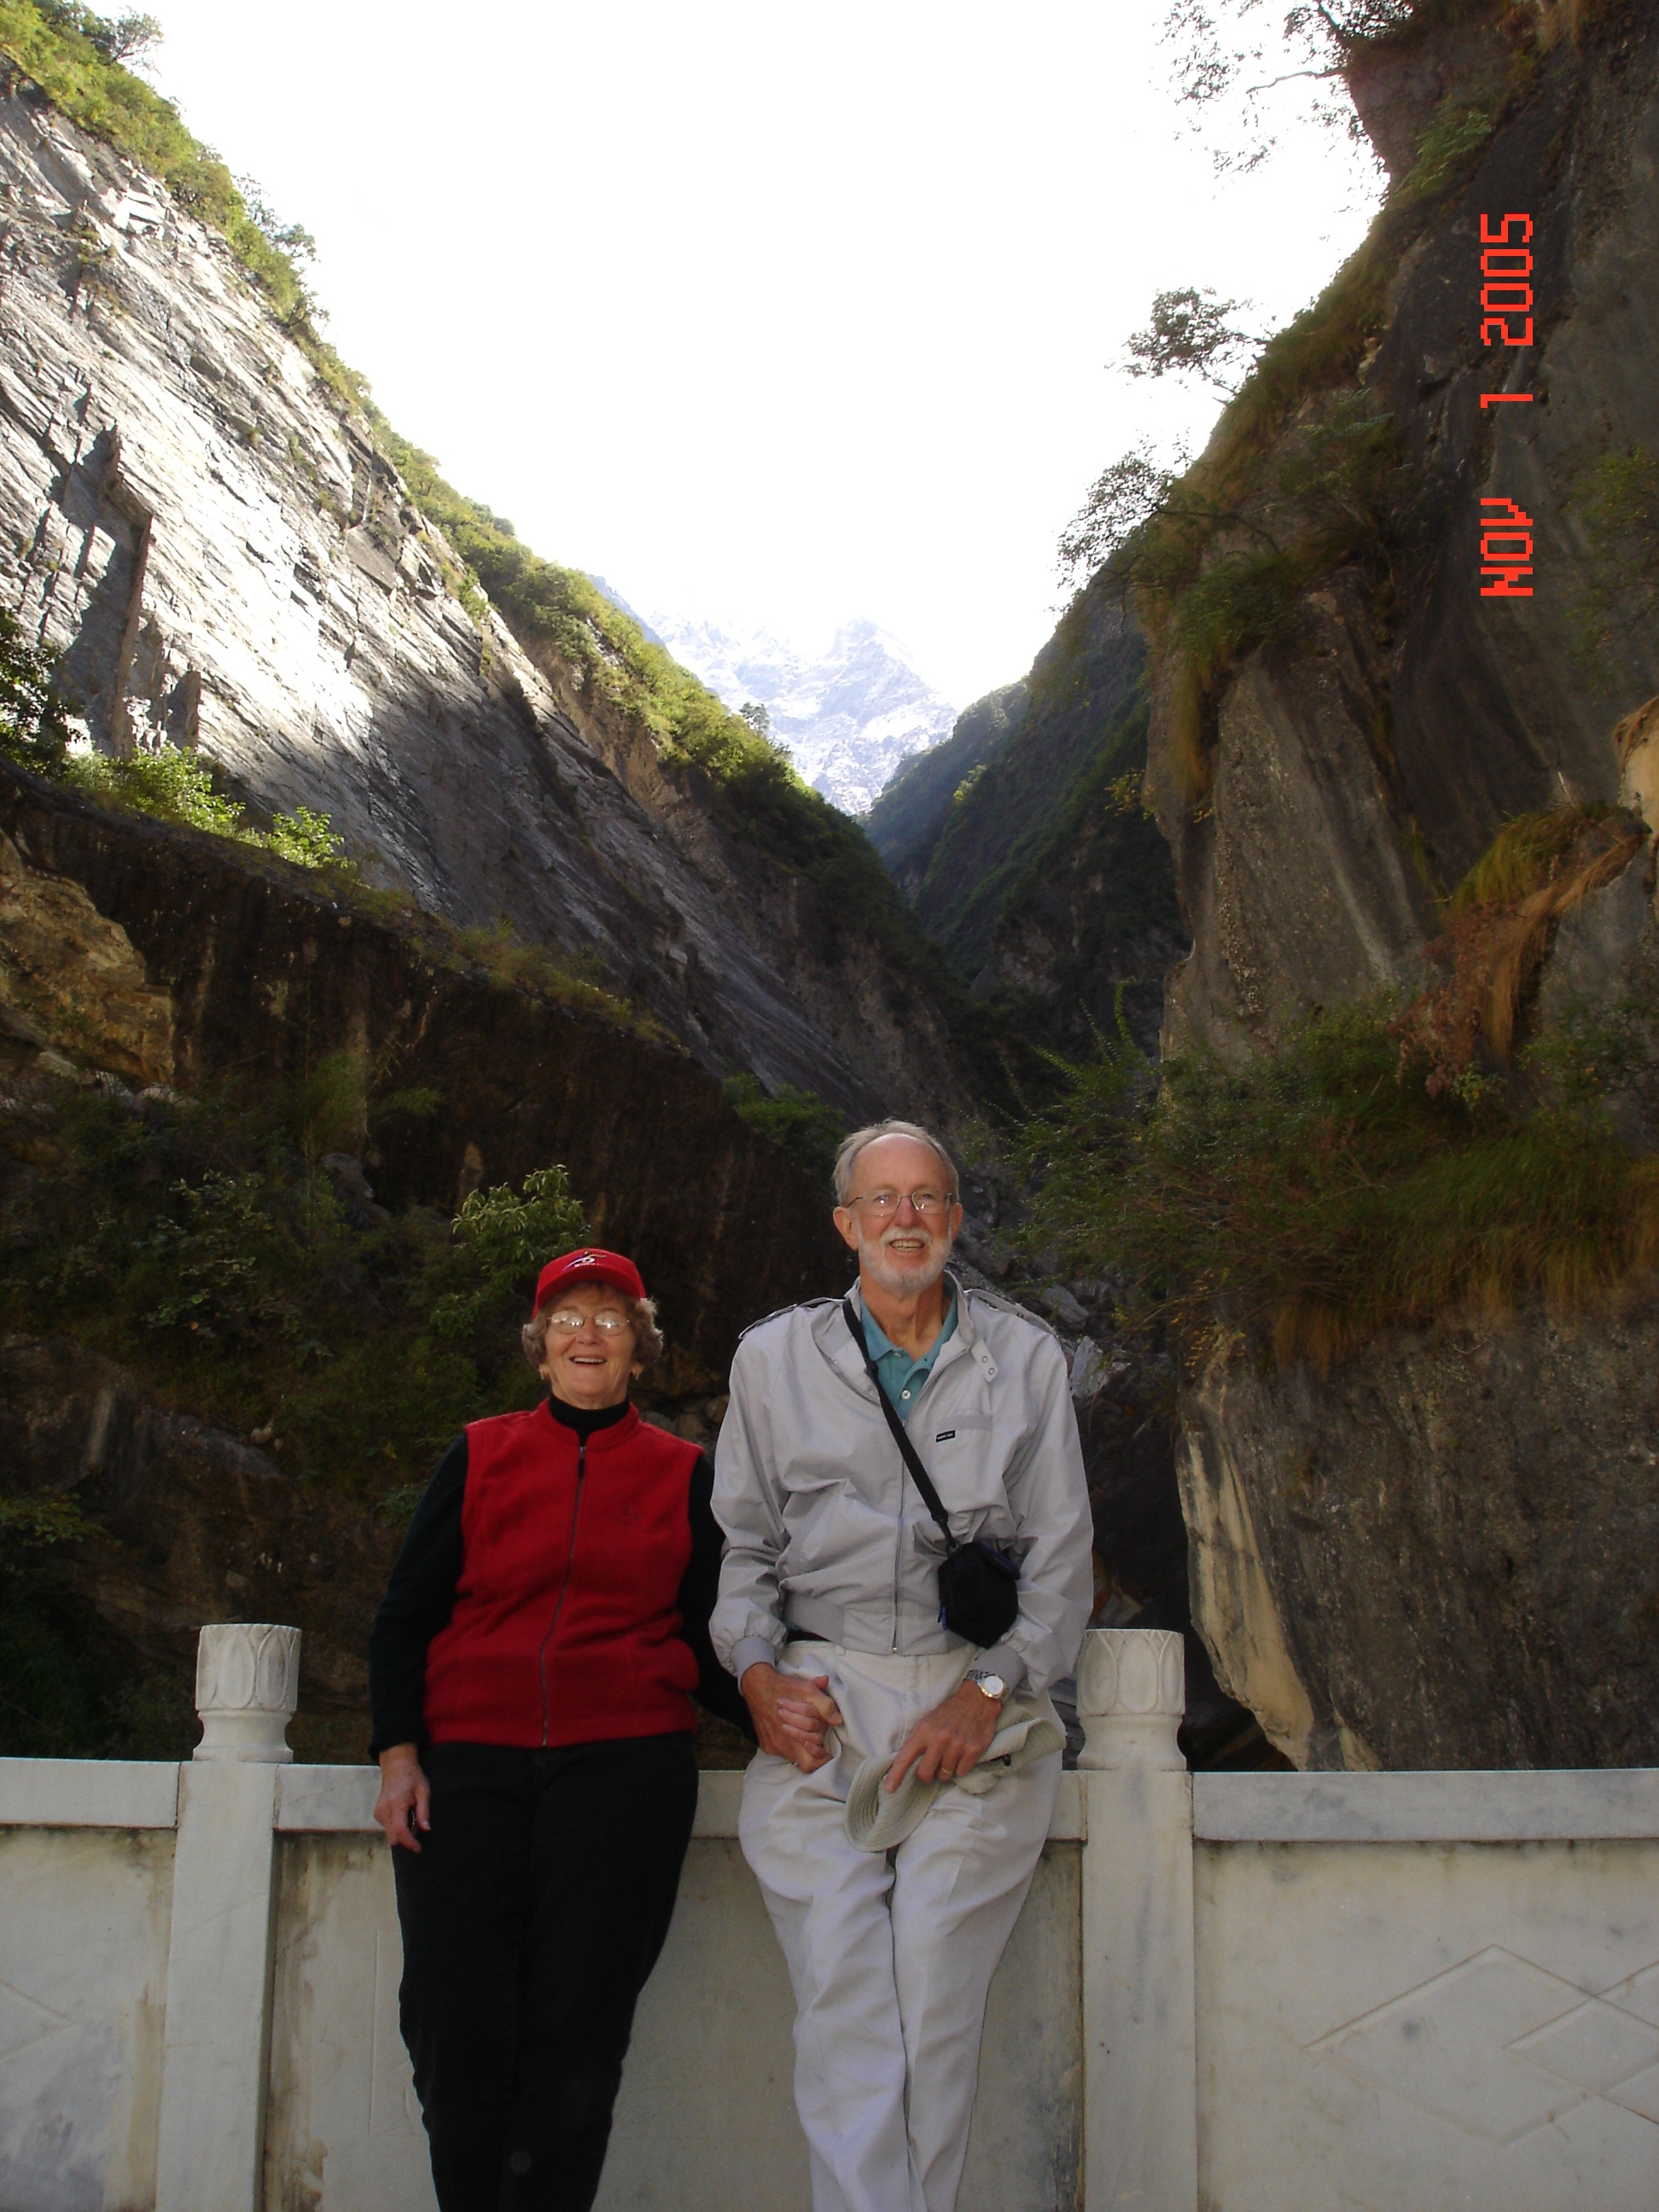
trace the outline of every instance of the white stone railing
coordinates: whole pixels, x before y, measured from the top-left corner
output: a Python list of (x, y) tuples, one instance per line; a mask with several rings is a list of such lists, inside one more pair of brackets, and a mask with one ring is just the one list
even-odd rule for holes
[[(993, 1989), (960, 2212), (1322, 2212), (1468, 2206), (1500, 2212), (1619, 2212), (1652, 2205), (1659, 2150), (1659, 1772), (1187, 1776), (1175, 1740), (1183, 1706), (1181, 1638), (1157, 1632), (1094, 1632), (1078, 1669), (1085, 1750), (1063, 1786), (1042, 1866)], [(203, 1631), (197, 1676), (204, 1739), (187, 1765), (0, 1760), (0, 2206), (18, 2212), (104, 2204), (131, 2212), (371, 2212), (432, 2206), (424, 2145), (396, 2023), (399, 1954), (388, 1853), (372, 1822), (375, 1771), (295, 1765), (284, 1740), (298, 1682), (296, 1631), (234, 1623)], [(811, 2192), (789, 2094), (791, 2000), (762, 1905), (734, 1841), (740, 1776), (708, 1774), (670, 1944), (641, 2003), (601, 2200), (602, 2212), (800, 2212)]]

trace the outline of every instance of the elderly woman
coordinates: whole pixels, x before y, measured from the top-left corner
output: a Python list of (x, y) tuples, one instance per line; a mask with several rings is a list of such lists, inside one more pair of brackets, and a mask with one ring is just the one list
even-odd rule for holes
[(662, 1350), (653, 1305), (629, 1259), (586, 1248), (554, 1260), (542, 1273), (524, 1346), (550, 1391), (536, 1409), (474, 1422), (444, 1455), (417, 1508), (374, 1623), (369, 1652), (374, 1741), (383, 1781), (375, 1814), (392, 1845), (404, 1959), (400, 2016), (425, 2120), (440, 2212), (588, 2212), (599, 2185), (637, 1996), (657, 1960), (669, 1925), (697, 1796), (691, 1697), (743, 1724), (735, 1685), (713, 1657), (706, 1624), (717, 1589), (721, 1539), (710, 1507), (713, 1468), (696, 1447), (644, 1423), (627, 1401), (630, 1384)]

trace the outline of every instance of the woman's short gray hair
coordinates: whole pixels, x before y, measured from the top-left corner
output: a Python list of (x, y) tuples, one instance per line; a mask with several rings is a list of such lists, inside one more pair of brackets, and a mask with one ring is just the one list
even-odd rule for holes
[(879, 1139), (896, 1135), (920, 1141), (937, 1154), (947, 1178), (949, 1197), (952, 1204), (959, 1202), (959, 1179), (956, 1167), (942, 1142), (928, 1130), (907, 1120), (888, 1119), (853, 1132), (842, 1143), (835, 1161), (833, 1181), (837, 1206), (846, 1207), (853, 1194), (853, 1180), (857, 1160), (863, 1150)]
[[(642, 1371), (653, 1365), (664, 1352), (664, 1341), (658, 1322), (655, 1302), (652, 1298), (630, 1299), (619, 1291), (618, 1298), (626, 1311), (635, 1334), (635, 1360)], [(553, 1305), (550, 1304), (523, 1326), (520, 1340), (525, 1355), (532, 1367), (540, 1373), (545, 1363), (545, 1334)]]

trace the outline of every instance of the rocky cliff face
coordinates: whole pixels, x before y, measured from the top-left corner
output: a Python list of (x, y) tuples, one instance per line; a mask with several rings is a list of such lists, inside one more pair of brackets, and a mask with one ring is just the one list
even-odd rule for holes
[(1659, 1755), (1654, 1625), (1659, 1615), (1659, 1410), (1654, 1389), (1659, 1308), (1649, 1286), (1611, 1316), (1453, 1321), (1433, 1333), (1381, 1337), (1322, 1380), (1301, 1366), (1264, 1373), (1224, 1340), (1183, 1397), (1178, 1466), (1188, 1532), (1194, 1618), (1216, 1659), (1219, 1678), (1297, 1766), (1319, 1769), (1653, 1765)]
[(871, 815), (872, 838), (911, 899), (920, 923), (946, 951), (977, 999), (1012, 1009), (1026, 1032), (1068, 1051), (1089, 1054), (1096, 1031), (1111, 1031), (1119, 988), (1146, 1042), (1155, 1035), (1164, 975), (1188, 948), (1164, 842), (1136, 796), (1146, 742), (1143, 639), (1104, 580), (1097, 580), (1077, 601), (1024, 679), (964, 712), (949, 743), (919, 758), (892, 786)]
[[(1411, 501), (1395, 577), (1345, 562), (1304, 588), (1272, 638), (1240, 659), (1215, 698), (1200, 778), (1184, 734), (1176, 653), (1155, 672), (1149, 781), (1170, 836), (1194, 945), (1168, 993), (1165, 1042), (1241, 1064), (1307, 1015), (1412, 985), (1445, 921), (1441, 902), (1512, 817), (1620, 797), (1613, 724), (1659, 690), (1659, 626), (1644, 580), (1652, 538), (1635, 532), (1627, 576), (1609, 586), (1595, 486), (1610, 462), (1640, 470), (1659, 449), (1659, 21), (1648, 8), (1579, 9), (1579, 40), (1542, 40), (1522, 70), (1498, 9), (1424, 9), (1410, 33), (1367, 51), (1353, 75), (1361, 111), (1396, 175), (1422, 177), (1431, 131), (1458, 100), (1502, 112), (1477, 168), (1415, 224), (1343, 401), (1316, 387), (1294, 420), (1302, 428), (1336, 403), (1390, 418)], [(1381, 1334), (1325, 1373), (1271, 1360), (1218, 1323), (1181, 1394), (1179, 1460), (1195, 1613), (1222, 1680), (1298, 1765), (1406, 1766), (1649, 1763), (1656, 1754), (1651, 1650), (1655, 1310), (1645, 1279), (1613, 1307), (1448, 1318), (1433, 1331)], [(1534, 1006), (1538, 1023), (1617, 1022), (1650, 1005), (1656, 957), (1650, 855), (1593, 894), (1555, 934)], [(1480, 222), (1519, 210), (1531, 216), (1535, 343), (1511, 352), (1481, 345)], [(1532, 519), (1531, 598), (1481, 597), (1481, 499), (1510, 499)], [(1609, 1124), (1639, 1151), (1655, 1145), (1648, 1060), (1607, 1096)], [(1626, 730), (1626, 804), (1642, 805), (1644, 723)], [(1501, 389), (1534, 395), (1482, 410), (1480, 395)]]
[(483, 975), (434, 964), (406, 933), (329, 899), (298, 870), (252, 864), (222, 840), (117, 816), (0, 765), (0, 1029), (25, 1046), (64, 1051), (94, 1067), (192, 1092), (226, 1078), (275, 1085), (337, 1051), (395, 1073), (396, 1088), (430, 1091), (437, 1104), (430, 1117), (395, 1121), (377, 1139), (371, 1172), (386, 1200), (452, 1207), (478, 1182), (514, 1182), (554, 1159), (564, 1164), (594, 1233), (629, 1249), (663, 1298), (665, 1328), (683, 1362), (682, 1389), (718, 1389), (740, 1328), (780, 1304), (841, 1285), (846, 1272), (822, 1193), (776, 1147), (736, 1117), (716, 1081), (685, 1054)]
[(716, 812), (706, 778), (666, 763), (647, 729), (595, 700), (580, 669), (544, 649), (532, 660), (489, 604), (468, 586), (453, 547), (420, 514), (360, 410), (328, 387), (252, 289), (222, 240), (9, 70), (0, 94), (0, 594), (31, 634), (63, 653), (63, 679), (97, 744), (117, 752), (160, 737), (198, 750), (254, 809), (324, 811), (375, 873), (463, 924), (507, 920), (524, 937), (594, 961), (613, 988), (643, 1003), (709, 1067), (803, 1084), (855, 1114), (883, 1105), (948, 1115), (966, 1095), (941, 1019), (914, 984), (893, 985), (880, 944), (854, 911), (830, 915), (810, 883)]
[[(78, 1088), (100, 1084), (136, 1118), (140, 1085), (185, 1094), (281, 1095), (331, 1054), (347, 1054), (368, 1085), (352, 1150), (325, 1163), (341, 1200), (368, 1226), (429, 1207), (441, 1224), (469, 1191), (562, 1162), (594, 1234), (633, 1253), (659, 1301), (669, 1352), (644, 1400), (685, 1435), (712, 1443), (731, 1354), (741, 1328), (779, 1305), (842, 1288), (846, 1263), (821, 1193), (782, 1152), (737, 1117), (716, 1080), (684, 1053), (465, 968), (434, 963), (410, 933), (322, 896), (310, 877), (216, 839), (108, 813), (51, 786), (0, 767), (0, 1217), (8, 1267), (27, 1238), (33, 1180), (58, 1170), (52, 1137)], [(53, 1329), (53, 1315), (21, 1314), (37, 1333), (0, 1333), (0, 1511), (76, 1510), (82, 1537), (39, 1587), (9, 1582), (0, 1667), (37, 1674), (45, 1663), (84, 1679), (84, 1702), (138, 1755), (179, 1756), (193, 1740), (187, 1691), (197, 1626), (212, 1618), (276, 1618), (301, 1626), (307, 1698), (301, 1755), (361, 1759), (365, 1738), (366, 1635), (407, 1511), (384, 1511), (380, 1491), (423, 1467), (350, 1480), (322, 1449), (310, 1466), (267, 1426), (238, 1433), (203, 1417), (187, 1373), (140, 1347), (129, 1365)], [(14, 1680), (7, 1739), (33, 1712), (36, 1749), (54, 1698)], [(430, 1112), (370, 1117), (373, 1091), (383, 1087), (427, 1099)], [(341, 1277), (359, 1325), (373, 1326), (374, 1286)], [(701, 1750), (715, 1765), (736, 1753), (711, 1723)]]
[[(1659, 396), (1651, 371), (1659, 342), (1659, 27), (1648, 9), (1611, 8), (1583, 36), (1542, 56), (1469, 180), (1434, 211), (1392, 275), (1384, 322), (1350, 391), (1391, 419), (1411, 483), (1418, 544), (1396, 599), (1347, 569), (1316, 580), (1281, 635), (1252, 653), (1223, 690), (1216, 710), (1211, 791), (1195, 805), (1177, 759), (1169, 672), (1155, 687), (1149, 782), (1172, 844), (1194, 946), (1170, 992), (1169, 1036), (1236, 1055), (1310, 1010), (1401, 985), (1437, 929), (1435, 898), (1455, 884), (1510, 816), (1573, 800), (1612, 800), (1618, 793), (1611, 726), (1659, 689), (1659, 629), (1637, 589), (1588, 658), (1581, 647), (1584, 611), (1605, 581), (1589, 531), (1593, 477), (1607, 459), (1659, 452)], [(1384, 151), (1401, 167), (1448, 91), (1476, 98), (1509, 55), (1494, 24), (1428, 19), (1419, 33), (1370, 52), (1356, 83)], [(1531, 215), (1535, 344), (1512, 351), (1481, 343), (1481, 216)], [(1481, 499), (1510, 499), (1531, 517), (1536, 551), (1530, 599), (1481, 597)], [(1482, 410), (1481, 395), (1501, 387), (1534, 397)]]

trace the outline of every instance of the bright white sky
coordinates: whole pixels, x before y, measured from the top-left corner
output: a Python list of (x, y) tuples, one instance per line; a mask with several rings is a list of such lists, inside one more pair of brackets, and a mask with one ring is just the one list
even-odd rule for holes
[(1207, 432), (1213, 400), (1108, 370), (1159, 289), (1210, 283), (1278, 323), (1309, 301), (1364, 232), (1375, 188), (1345, 144), (1305, 128), (1255, 178), (1217, 184), (1205, 149), (1176, 135), (1157, 0), (841, 0), (833, 9), (763, 0), (147, 0), (167, 33), (150, 73), (196, 131), (319, 241), (313, 276), (334, 342), (403, 434), (437, 455), (449, 480), (507, 516), (536, 550), (605, 576), (635, 605), (774, 630), (814, 653), (842, 620), (866, 615), (906, 641), (924, 676), (960, 705), (1023, 673), (1055, 618), (1054, 541), (1097, 472), (1142, 433)]

